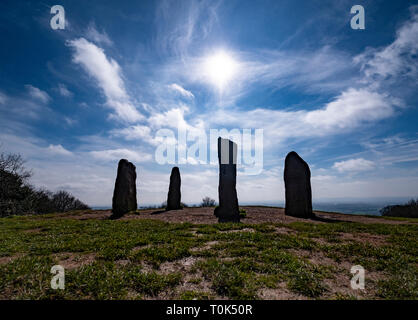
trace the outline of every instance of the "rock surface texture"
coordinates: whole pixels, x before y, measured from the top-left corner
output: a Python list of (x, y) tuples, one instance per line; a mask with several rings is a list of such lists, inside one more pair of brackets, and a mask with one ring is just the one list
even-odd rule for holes
[(121, 217), (128, 212), (137, 210), (136, 185), (136, 167), (130, 162), (125, 159), (121, 159), (119, 162), (112, 202), (112, 214), (111, 218), (115, 219)]
[(236, 188), (236, 180), (237, 144), (227, 139), (218, 138), (218, 156), (220, 169), (219, 174), (219, 184), (218, 188), (219, 198), (219, 206), (216, 208), (214, 213), (219, 222), (239, 222), (240, 220), (239, 209)]
[(181, 206), (181, 181), (180, 172), (178, 167), (173, 167), (171, 172), (169, 188), (167, 200), (167, 205), (166, 210), (175, 210), (182, 209)]
[(313, 218), (315, 217), (312, 210), (312, 198), (310, 178), (310, 170), (308, 165), (296, 152), (292, 151), (286, 156), (284, 172), (285, 194), (285, 214), (290, 216), (304, 218)]

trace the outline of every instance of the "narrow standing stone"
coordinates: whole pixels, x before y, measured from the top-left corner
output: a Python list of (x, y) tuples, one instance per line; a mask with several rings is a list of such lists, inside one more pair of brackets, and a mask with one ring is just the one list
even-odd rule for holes
[(239, 222), (240, 220), (238, 202), (236, 188), (236, 171), (237, 149), (237, 144), (227, 139), (223, 139), (219, 137), (218, 140), (218, 156), (220, 168), (219, 177), (219, 185), (218, 189), (219, 197), (219, 206), (216, 208), (214, 213), (219, 222)]
[(175, 210), (182, 209), (181, 206), (181, 181), (180, 172), (178, 167), (173, 167), (171, 172), (169, 188), (167, 200), (167, 205), (166, 210)]
[(284, 172), (285, 194), (285, 198), (286, 202), (285, 207), (285, 214), (291, 216), (303, 218), (311, 218), (315, 217), (312, 211), (312, 198), (310, 178), (310, 170), (308, 165), (296, 152), (292, 151), (286, 156)]
[(125, 159), (120, 159), (118, 166), (117, 174), (114, 191), (112, 202), (112, 214), (111, 218), (115, 219), (121, 217), (128, 212), (137, 210), (136, 187), (136, 169), (134, 165), (130, 162)]

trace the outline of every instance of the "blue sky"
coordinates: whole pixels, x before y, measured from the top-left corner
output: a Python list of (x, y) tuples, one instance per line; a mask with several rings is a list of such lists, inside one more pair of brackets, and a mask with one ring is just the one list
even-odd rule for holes
[[(285, 154), (295, 149), (311, 166), (314, 201), (406, 197), (416, 197), (418, 188), (418, 100), (417, 87), (418, 65), (418, 3), (411, 1), (218, 1), (183, 1), (2, 1), (0, 5), (0, 31), (2, 42), (0, 50), (0, 137), (2, 151), (21, 153), (34, 173), (32, 184), (53, 190), (66, 189), (92, 206), (110, 205), (118, 159), (127, 158), (137, 166), (139, 205), (158, 204), (166, 199), (171, 164), (161, 165), (155, 161), (155, 150), (161, 142), (156, 137), (157, 130), (182, 128), (192, 132), (207, 132), (211, 129), (263, 129), (263, 171), (256, 175), (245, 175), (240, 167), (237, 188), (241, 203), (274, 203), (284, 201), (283, 167)], [(201, 164), (191, 158), (187, 164), (180, 164), (183, 202), (196, 204), (205, 196), (217, 197), (218, 168), (217, 164)], [(50, 26), (50, 7), (56, 4), (63, 5), (66, 15), (66, 30), (53, 30)], [(360, 3), (365, 9), (365, 30), (352, 30), (350, 7)], [(217, 70), (207, 63), (219, 55), (226, 57), (226, 65)]]

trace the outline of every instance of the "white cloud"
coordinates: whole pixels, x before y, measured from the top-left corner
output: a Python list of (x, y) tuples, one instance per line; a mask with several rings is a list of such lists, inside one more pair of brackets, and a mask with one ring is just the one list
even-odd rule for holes
[(335, 176), (327, 175), (316, 175), (311, 177), (312, 181), (322, 182), (323, 181), (329, 181), (335, 179)]
[(389, 45), (380, 49), (369, 49), (364, 53), (355, 57), (354, 61), (362, 66), (365, 72), (366, 76), (379, 76), (385, 78), (402, 74), (403, 76), (408, 75), (412, 77), (416, 77), (418, 69), (416, 56), (418, 51), (418, 6), (412, 6), (411, 9), (412, 14), (411, 18), (398, 29), (396, 39)]
[[(162, 139), (154, 136), (156, 135), (152, 133), (150, 127), (142, 125), (136, 125), (125, 128), (119, 129), (115, 129), (110, 132), (110, 134), (115, 136), (122, 137), (127, 140), (139, 140), (147, 143), (151, 145), (155, 146), (162, 142)], [(176, 142), (171, 142), (174, 143)]]
[(149, 138), (151, 135), (151, 130), (149, 127), (142, 125), (136, 125), (125, 128), (112, 130), (111, 133), (112, 134), (116, 136), (121, 136), (125, 138), (127, 140), (133, 140)]
[(87, 29), (86, 33), (86, 37), (91, 40), (99, 44), (103, 44), (108, 46), (112, 46), (113, 44), (112, 40), (108, 37), (107, 33), (103, 31), (102, 33), (98, 31), (95, 25), (94, 24), (90, 24)]
[(398, 101), (381, 94), (363, 89), (349, 89), (321, 108), (312, 111), (302, 110), (298, 111), (288, 110), (274, 110), (259, 108), (247, 111), (222, 109), (204, 116), (212, 127), (218, 127), (223, 126), (239, 128), (259, 128), (264, 130), (265, 146), (271, 145), (289, 138), (303, 138), (320, 137), (325, 135), (343, 133), (367, 123), (375, 122), (392, 116), (395, 112)]
[(146, 162), (152, 160), (152, 155), (144, 153), (123, 148), (119, 149), (115, 149), (98, 151), (91, 151), (90, 154), (94, 157), (101, 160), (108, 161), (120, 160), (120, 159), (124, 158), (130, 161), (137, 162)]
[(56, 145), (50, 144), (47, 150), (49, 153), (57, 155), (70, 156), (72, 155), (72, 152), (71, 152), (66, 149), (60, 144)]
[(179, 130), (185, 130), (190, 135), (195, 135), (201, 133), (204, 128), (204, 123), (201, 121), (196, 121), (196, 125), (194, 126), (188, 123), (185, 119), (185, 113), (189, 112), (189, 108), (183, 104), (181, 107), (177, 107), (164, 112), (151, 114), (147, 120), (147, 125), (134, 125), (124, 128), (111, 130), (110, 135), (124, 138), (126, 140), (140, 140), (153, 146), (155, 146), (163, 142), (171, 144), (177, 144), (177, 138), (165, 140), (163, 137), (157, 135), (157, 130), (171, 128), (174, 136), (176, 136)]
[(205, 126), (205, 122), (201, 119), (196, 119), (193, 123), (189, 123), (185, 118), (185, 114), (189, 113), (189, 108), (185, 105), (181, 105), (181, 106), (173, 108), (167, 111), (159, 113), (154, 113), (149, 117), (148, 122), (152, 129), (167, 128), (172, 128), (176, 130), (187, 130), (189, 133), (198, 134), (204, 130)]
[(59, 84), (58, 87), (58, 91), (60, 94), (61, 95), (65, 97), (69, 97), (73, 96), (73, 93), (70, 91), (68, 89), (64, 84)]
[(50, 109), (46, 103), (51, 98), (46, 93), (32, 86), (27, 86), (27, 90), (30, 92), (28, 97), (26, 94), (19, 96), (9, 96), (0, 93), (0, 121), (3, 128), (7, 127), (12, 128), (17, 125), (17, 121), (23, 126), (22, 120), (30, 118), (33, 119), (38, 119), (47, 113), (51, 119), (54, 117), (54, 112)]
[(175, 91), (179, 93), (183, 96), (191, 99), (194, 98), (194, 95), (189, 91), (185, 89), (181, 86), (175, 83), (173, 83), (168, 86), (170, 89)]
[(363, 89), (356, 89), (350, 88), (337, 97), (323, 108), (318, 110), (307, 112), (305, 117), (304, 122), (315, 128), (334, 129), (354, 128), (363, 123), (374, 122), (392, 116), (395, 110), (393, 106), (401, 104), (399, 102), (385, 95)]
[(151, 116), (148, 121), (152, 127), (160, 128), (163, 127), (168, 127), (176, 129), (187, 129), (188, 125), (184, 118), (184, 114), (189, 110), (185, 105), (184, 107), (174, 108), (162, 113), (156, 113)]
[[(256, 51), (236, 51), (219, 48), (220, 52), (227, 51), (233, 62), (235, 72), (233, 81), (229, 81), (222, 89), (222, 97), (214, 95), (217, 104), (227, 105), (233, 104), (238, 99), (243, 97), (249, 92), (253, 92), (261, 86), (268, 86), (273, 90), (278, 90), (282, 88), (296, 88), (305, 92), (317, 94), (323, 92), (337, 92), (356, 82), (359, 76), (357, 68), (348, 54), (326, 46), (314, 51), (302, 50), (298, 51), (270, 50), (261, 49)], [(185, 57), (165, 67), (166, 77), (185, 79), (190, 83), (208, 84), (208, 72), (204, 72), (208, 57), (217, 52), (208, 51), (197, 57)], [(180, 64), (184, 64), (185, 68), (178, 68)]]
[(68, 126), (72, 126), (76, 124), (78, 121), (75, 119), (73, 119), (69, 117), (64, 117), (64, 121), (66, 122)]
[(200, 41), (206, 38), (213, 26), (217, 20), (217, 8), (220, 2), (214, 1), (187, 1), (175, 2), (163, 0), (159, 2), (157, 7), (155, 21), (157, 25), (156, 41), (159, 49), (163, 51), (170, 51), (181, 56), (186, 56), (189, 48), (195, 40)]
[(418, 161), (418, 139), (415, 137), (411, 138), (401, 137), (396, 135), (376, 140), (369, 140), (362, 144), (366, 149), (365, 151), (357, 154), (357, 155), (361, 155), (363, 153), (373, 154), (376, 158), (376, 162), (385, 167), (403, 163), (408, 162)]
[(315, 51), (298, 51), (298, 52), (274, 50), (265, 50), (255, 54), (248, 54), (244, 55), (242, 69), (244, 74), (240, 74), (241, 81), (256, 82), (266, 84), (271, 84), (277, 88), (293, 86), (307, 91), (320, 92), (326, 90), (330, 91), (339, 90), (346, 85), (346, 79), (353, 80), (353, 75), (349, 72), (352, 67), (349, 57), (346, 53), (336, 50), (328, 46), (325, 46)]
[(126, 91), (120, 67), (116, 61), (111, 58), (107, 58), (103, 50), (99, 47), (83, 38), (80, 38), (67, 42), (74, 50), (73, 61), (78, 64), (80, 64), (89, 75), (94, 78), (98, 86), (102, 89), (107, 101), (106, 104), (116, 112), (116, 117), (127, 122), (134, 122), (143, 118), (143, 116), (135, 107), (132, 103), (130, 98)]
[(334, 163), (333, 168), (338, 170), (338, 171), (342, 173), (345, 172), (356, 172), (367, 171), (371, 170), (375, 168), (375, 164), (372, 161), (366, 160), (362, 158), (359, 158), (355, 159), (351, 159)]
[[(180, 83), (186, 87), (195, 80), (192, 75), (181, 76), (185, 69), (193, 74), (196, 70), (188, 68), (186, 55), (182, 56), (186, 62), (186, 68), (179, 68), (178, 61), (170, 67), (177, 70), (170, 74), (178, 77), (163, 75), (159, 89), (166, 92), (156, 98), (161, 104), (162, 113), (154, 113), (158, 104), (150, 102), (154, 107), (143, 106), (151, 116), (145, 120), (134, 107), (136, 103), (128, 94), (120, 67), (116, 61), (107, 56), (97, 44), (111, 45), (110, 40), (105, 33), (101, 33), (93, 26), (87, 35), (96, 45), (82, 38), (68, 42), (74, 50), (73, 60), (83, 68), (95, 81), (104, 94), (108, 106), (115, 110), (115, 117), (134, 122), (141, 119), (143, 124), (110, 131), (111, 135), (120, 136), (128, 140), (140, 140), (154, 144), (153, 132), (162, 127), (198, 130), (205, 127), (204, 122), (211, 128), (226, 126), (241, 128), (264, 128), (265, 141), (275, 146), (284, 139), (293, 138), (292, 143), (296, 140), (349, 132), (365, 124), (372, 123), (394, 116), (400, 103), (389, 95), (372, 88), (370, 79), (366, 81), (367, 86), (356, 88), (354, 79), (359, 79), (363, 74), (353, 75), (354, 68), (349, 55), (326, 47), (315, 52), (263, 51), (256, 53), (237, 52), (244, 71), (232, 91), (232, 95), (239, 96), (246, 93), (249, 87), (267, 86), (273, 90), (288, 87), (319, 93), (326, 91), (334, 93), (334, 98), (324, 105), (295, 107), (289, 109), (279, 105), (276, 109), (260, 108), (242, 110), (231, 107), (220, 109), (215, 106), (203, 115), (189, 114), (190, 110), (186, 106), (178, 105), (178, 98), (167, 101), (166, 97), (174, 96), (166, 85), (172, 82)], [(101, 204), (110, 203), (116, 169), (115, 161), (125, 157), (134, 162), (149, 161), (153, 156), (135, 151), (112, 141), (108, 137), (82, 145), (73, 153), (73, 160), (68, 162), (54, 160), (50, 153), (67, 155), (72, 153), (60, 145), (49, 145), (44, 141), (36, 142), (40, 147), (31, 149), (27, 147), (31, 140), (25, 136), (20, 147), (10, 138), (8, 145), (29, 154), (36, 170), (37, 183), (53, 188), (65, 187), (75, 191), (90, 203)], [(404, 169), (402, 178), (398, 178), (400, 170), (396, 168), (389, 174), (386, 166), (397, 162), (416, 161), (418, 157), (416, 141), (408, 144), (403, 139), (391, 139), (378, 146), (371, 146), (363, 155), (346, 155), (342, 158), (326, 160), (334, 164), (333, 169), (323, 172), (311, 165), (313, 189), (315, 195), (321, 197), (406, 195), (416, 189), (418, 181), (410, 172), (411, 168)], [(411, 60), (417, 52), (416, 15), (413, 20), (400, 29), (394, 42), (386, 48), (372, 49), (356, 61), (362, 63), (366, 76), (390, 77), (401, 74), (412, 75), (416, 70), (416, 61)], [(285, 198), (281, 167), (279, 171), (267, 168), (261, 175), (248, 177), (239, 174), (237, 187), (241, 201), (276, 201)], [(200, 166), (191, 171), (187, 166), (182, 172), (183, 184), (183, 197), (188, 202), (197, 203), (205, 194), (217, 199), (218, 168), (207, 170)], [(176, 24), (176, 29), (171, 33), (165, 29), (160, 35), (166, 36), (167, 47), (185, 53), (189, 45), (202, 34), (198, 17), (201, 11), (190, 6), (191, 21), (178, 16), (171, 19), (185, 20), (184, 24)], [(170, 171), (161, 174), (161, 167), (154, 166), (152, 171), (142, 171), (137, 183), (145, 189), (139, 193), (140, 203), (157, 203), (166, 199)], [(22, 104), (14, 103), (17, 99), (0, 95), (0, 105), (11, 102), (5, 112), (23, 111), (22, 115), (29, 114), (31, 108), (18, 109)], [(186, 98), (192, 98), (194, 94), (175, 83), (168, 87)], [(43, 90), (32, 92), (32, 103), (44, 107)], [(169, 20), (172, 16), (172, 4), (166, 6), (163, 15)], [(338, 175), (337, 171), (342, 173), (363, 172), (362, 176)], [(382, 168), (382, 175), (377, 181), (370, 178)], [(283, 161), (276, 156), (273, 165)], [(369, 175), (366, 170), (377, 169)], [(106, 161), (92, 161), (92, 157)], [(164, 26), (171, 30), (171, 23)]]
[(30, 96), (45, 104), (47, 104), (51, 99), (49, 95), (44, 91), (43, 91), (38, 88), (31, 85), (25, 85), (26, 89), (27, 89)]

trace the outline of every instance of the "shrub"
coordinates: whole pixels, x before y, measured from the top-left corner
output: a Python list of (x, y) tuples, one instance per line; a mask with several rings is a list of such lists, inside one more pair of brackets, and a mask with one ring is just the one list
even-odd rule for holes
[(418, 218), (418, 199), (416, 200), (412, 199), (407, 203), (403, 205), (393, 205), (387, 206), (381, 209), (380, 212), (382, 216), (395, 217), (401, 217)]
[(215, 200), (211, 198), (206, 196), (202, 200), (201, 206), (204, 207), (213, 207), (215, 204)]
[(14, 154), (8, 154), (0, 153), (0, 216), (6, 216), (20, 214), (63, 212), (72, 210), (89, 209), (89, 207), (74, 197), (69, 193), (63, 190), (53, 193), (44, 189), (36, 189), (27, 182), (31, 176), (31, 172), (25, 169), (24, 165), (24, 161), (20, 155)]

